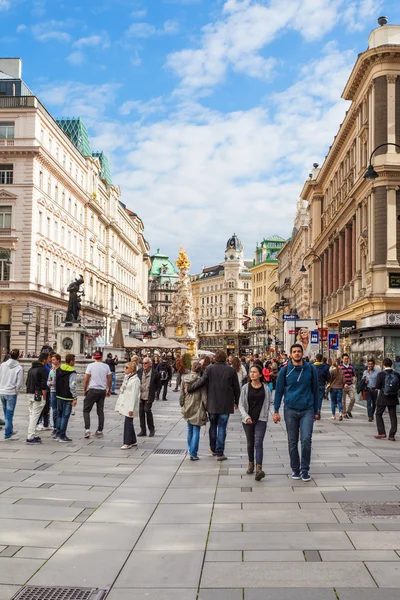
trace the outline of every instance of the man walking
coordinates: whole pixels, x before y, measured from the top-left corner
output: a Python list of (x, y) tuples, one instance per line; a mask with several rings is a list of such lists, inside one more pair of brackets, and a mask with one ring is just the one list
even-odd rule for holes
[(157, 368), (158, 373), (159, 377), (159, 388), (157, 396), (157, 399), (159, 399), (161, 395), (161, 391), (163, 393), (162, 400), (165, 401), (167, 400), (167, 388), (172, 378), (172, 369), (165, 355), (163, 355), (162, 360), (159, 364)]
[(323, 401), (326, 391), (326, 386), (330, 379), (331, 378), (329, 365), (323, 362), (323, 358), (322, 354), (317, 354), (316, 359), (314, 363), (314, 367), (316, 368), (318, 376), (319, 395), (318, 412), (318, 421), (321, 417), (321, 410)]
[(65, 360), (65, 364), (58, 367), (56, 373), (55, 381), (57, 409), (56, 434), (52, 437), (62, 443), (73, 441), (67, 437), (66, 432), (73, 405), (76, 406), (77, 400), (77, 394), (76, 390), (77, 382), (77, 375), (74, 368), (75, 358), (75, 354), (67, 354)]
[(181, 356), (177, 356), (175, 363), (175, 369), (177, 374), (176, 379), (175, 389), (172, 391), (176, 392), (180, 391), (180, 387), (182, 378), (182, 374), (183, 374), (185, 369), (183, 363)]
[(209, 452), (220, 461), (226, 460), (225, 450), (226, 431), (230, 413), (231, 415), (238, 406), (240, 395), (240, 387), (236, 371), (227, 364), (227, 357), (225, 352), (218, 350), (214, 358), (215, 362), (207, 367), (202, 377), (190, 385), (186, 390), (190, 393), (206, 385), (207, 389), (207, 411), (209, 414), (210, 424), (209, 435), (210, 445)]
[(39, 418), (46, 403), (47, 385), (48, 372), (45, 366), (48, 360), (48, 353), (41, 353), (38, 359), (33, 362), (31, 367), (28, 372), (26, 385), (27, 393), (33, 394), (33, 396), (29, 402), (29, 415), (28, 434), (26, 442), (31, 445), (41, 443), (41, 438), (36, 435), (36, 429)]
[(84, 437), (89, 439), (91, 434), (90, 429), (90, 413), (95, 403), (97, 408), (98, 426), (94, 435), (97, 439), (103, 437), (104, 419), (104, 406), (105, 398), (110, 396), (112, 381), (112, 377), (110, 369), (108, 365), (102, 362), (102, 352), (96, 351), (93, 355), (94, 363), (89, 364), (86, 370), (84, 384), (84, 403), (83, 412), (85, 431)]
[[(354, 406), (355, 400), (355, 385), (356, 377), (354, 368), (350, 361), (348, 354), (342, 354), (342, 363), (339, 367), (343, 372), (345, 380), (345, 385), (343, 389), (343, 396), (342, 398), (344, 417), (348, 419), (352, 417), (352, 410)], [(347, 395), (350, 401), (347, 407), (346, 401)]]
[[(291, 346), (289, 363), (280, 370), (277, 382), (274, 403), (275, 412), (273, 416), (274, 423), (278, 423), (280, 419), (279, 411), (282, 400), (284, 396), (284, 416), (288, 438), (288, 446), (293, 479), (308, 482), (312, 479), (309, 474), (311, 455), (312, 434), (314, 421), (318, 418), (319, 394), (318, 376), (313, 365), (303, 360), (303, 348), (301, 344), (296, 343)], [(299, 455), (298, 446), (299, 434), (301, 443), (301, 463)]]
[(53, 428), (52, 437), (55, 437), (56, 432), (57, 420), (57, 411), (56, 388), (56, 372), (59, 367), (61, 363), (61, 356), (58, 354), (54, 354), (52, 357), (52, 364), (50, 372), (48, 378), (47, 382), (47, 386), (50, 392), (50, 404), (52, 412)]
[(0, 369), (0, 394), (5, 420), (5, 428), (4, 437), (5, 441), (10, 441), (19, 439), (13, 429), (13, 417), (16, 405), (18, 392), (22, 385), (23, 381), (23, 369), (18, 360), (20, 354), (18, 348), (11, 351), (9, 359), (1, 364)]
[(116, 356), (112, 357), (112, 353), (108, 353), (107, 358), (105, 362), (109, 367), (111, 372), (112, 378), (111, 395), (116, 395), (116, 367), (118, 363), (118, 357)]
[(367, 405), (368, 421), (373, 423), (373, 418), (375, 413), (376, 407), (377, 394), (376, 383), (377, 377), (381, 370), (375, 366), (375, 359), (369, 358), (367, 365), (367, 370), (365, 370), (363, 374), (363, 378), (365, 378), (366, 388)]
[(141, 384), (140, 396), (139, 415), (141, 431), (138, 433), (138, 437), (147, 436), (146, 423), (146, 419), (149, 432), (149, 437), (153, 437), (155, 433), (154, 421), (152, 411), (152, 405), (160, 385), (159, 374), (155, 367), (152, 367), (152, 363), (150, 357), (144, 357), (142, 364), (142, 369), (139, 370), (137, 374), (140, 380)]
[(389, 441), (395, 441), (395, 436), (397, 432), (397, 416), (396, 409), (399, 402), (398, 396), (400, 389), (400, 379), (399, 374), (392, 369), (392, 360), (386, 357), (383, 361), (383, 371), (377, 374), (376, 383), (376, 389), (380, 391), (377, 399), (376, 422), (378, 432), (375, 438), (380, 439), (386, 438), (386, 433), (383, 418), (383, 414), (387, 407), (391, 425), (388, 438)]

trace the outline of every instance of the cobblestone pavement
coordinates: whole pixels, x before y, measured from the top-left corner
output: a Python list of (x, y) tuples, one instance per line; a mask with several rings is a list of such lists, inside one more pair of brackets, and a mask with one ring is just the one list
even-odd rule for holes
[[(357, 407), (353, 421), (330, 422), (327, 402), (323, 409), (323, 419), (316, 424), (313, 446), (312, 481), (308, 484), (290, 479), (285, 429), (270, 422), (265, 443), (265, 479), (259, 483), (246, 474), (246, 446), (238, 414), (230, 419), (226, 452), (230, 460), (219, 463), (208, 454), (208, 436), (201, 435), (200, 462), (190, 462), (186, 454), (156, 454), (154, 450), (185, 450), (185, 423), (180, 417), (177, 394), (168, 391), (169, 402), (155, 402), (156, 437), (139, 438), (139, 448), (122, 452), (122, 419), (114, 412), (115, 396), (107, 400), (105, 439), (83, 439), (82, 402), (71, 419), (68, 433), (74, 442), (64, 445), (51, 440), (49, 431), (42, 434), (43, 444), (34, 448), (25, 444), (27, 421), (27, 395), (19, 396), (15, 424), (21, 435), (20, 442), (0, 442), (0, 600), (9, 600), (26, 582), (30, 585), (111, 588), (108, 600), (297, 600), (398, 600), (400, 592), (400, 517), (369, 516), (356, 510), (359, 502), (400, 503), (400, 443), (374, 439), (375, 425), (367, 422), (365, 408)], [(93, 411), (92, 431), (97, 422)]]

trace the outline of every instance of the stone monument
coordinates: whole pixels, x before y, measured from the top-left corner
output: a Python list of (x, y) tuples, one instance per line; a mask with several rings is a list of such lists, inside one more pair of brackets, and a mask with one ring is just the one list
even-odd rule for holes
[(81, 299), (84, 293), (80, 288), (84, 281), (82, 274), (68, 286), (69, 298), (65, 320), (62, 325), (56, 328), (57, 340), (57, 351), (64, 359), (67, 354), (72, 353), (78, 358), (83, 358), (87, 333), (80, 323)]
[(197, 343), (194, 314), (193, 300), (190, 281), (188, 273), (191, 264), (186, 253), (181, 246), (176, 262), (179, 272), (179, 277), (176, 292), (173, 296), (171, 308), (166, 318), (166, 337), (173, 338), (182, 343), (188, 346), (190, 354), (197, 355)]

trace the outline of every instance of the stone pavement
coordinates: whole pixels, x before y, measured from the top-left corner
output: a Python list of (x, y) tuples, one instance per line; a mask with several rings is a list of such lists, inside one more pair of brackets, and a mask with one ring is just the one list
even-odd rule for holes
[(180, 417), (177, 395), (169, 391), (169, 402), (155, 402), (156, 437), (140, 439), (138, 449), (122, 452), (122, 419), (114, 411), (115, 397), (109, 398), (104, 439), (83, 440), (82, 403), (70, 423), (71, 444), (59, 444), (43, 433), (43, 445), (31, 448), (24, 443), (27, 421), (27, 395), (19, 396), (15, 424), (21, 435), (21, 442), (0, 442), (0, 600), (9, 600), (26, 582), (30, 585), (111, 588), (108, 600), (376, 600), (398, 600), (400, 592), (400, 517), (362, 516), (354, 503), (366, 501), (400, 503), (400, 444), (374, 439), (375, 424), (368, 424), (364, 407), (357, 408), (353, 421), (330, 422), (327, 402), (323, 410), (323, 419), (315, 426), (311, 483), (296, 482), (290, 478), (285, 429), (270, 422), (265, 443), (265, 479), (259, 483), (246, 474), (246, 446), (238, 414), (229, 421), (227, 449), (228, 461), (220, 464), (207, 453), (207, 436), (201, 436), (200, 462), (190, 462), (186, 454), (155, 454), (154, 449), (185, 450), (185, 423)]

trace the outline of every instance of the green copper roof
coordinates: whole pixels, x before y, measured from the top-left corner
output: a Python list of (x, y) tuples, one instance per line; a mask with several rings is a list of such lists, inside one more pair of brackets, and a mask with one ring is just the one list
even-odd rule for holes
[(109, 163), (107, 156), (102, 152), (104, 151), (94, 151), (92, 154), (93, 157), (95, 157), (99, 158), (101, 167), (100, 173), (100, 177), (106, 181), (110, 185), (112, 185), (112, 181), (110, 168)]
[(83, 156), (91, 156), (92, 152), (87, 129), (80, 117), (75, 117), (69, 118), (66, 118), (55, 119), (57, 123)]
[(177, 269), (173, 263), (169, 259), (167, 255), (161, 254), (159, 248), (156, 253), (157, 254), (152, 255), (151, 258), (152, 264), (150, 272), (150, 276), (155, 277), (161, 276), (161, 278), (165, 277), (167, 279), (171, 277), (176, 278), (177, 276)]

